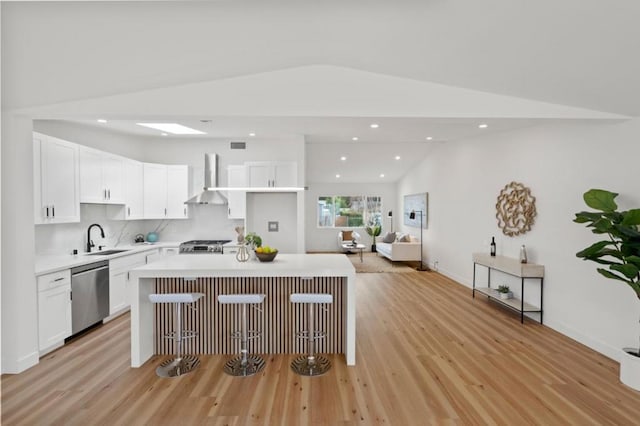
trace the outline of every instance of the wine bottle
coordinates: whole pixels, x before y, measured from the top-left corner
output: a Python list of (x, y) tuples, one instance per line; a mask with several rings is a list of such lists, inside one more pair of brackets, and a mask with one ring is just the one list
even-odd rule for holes
[(495, 237), (492, 237), (492, 240), (490, 246), (490, 255), (494, 257), (496, 256), (496, 248)]

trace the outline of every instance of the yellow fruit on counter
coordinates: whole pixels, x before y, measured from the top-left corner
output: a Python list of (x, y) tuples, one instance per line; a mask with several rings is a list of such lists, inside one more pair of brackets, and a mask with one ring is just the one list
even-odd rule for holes
[(264, 250), (263, 247), (258, 247), (255, 249), (256, 253), (263, 253)]

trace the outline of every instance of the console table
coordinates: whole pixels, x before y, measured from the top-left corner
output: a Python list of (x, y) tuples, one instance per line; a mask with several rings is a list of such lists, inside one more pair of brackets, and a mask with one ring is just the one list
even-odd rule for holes
[[(474, 265), (473, 278), (473, 298), (475, 298), (476, 291), (501, 304), (519, 312), (521, 317), (521, 323), (524, 323), (524, 312), (540, 313), (540, 324), (543, 324), (543, 291), (544, 269), (543, 265), (528, 263), (522, 263), (517, 259), (501, 256), (493, 256), (483, 253), (474, 253), (472, 256)], [(509, 299), (501, 299), (497, 290), (491, 288), (491, 271), (492, 269), (517, 277), (521, 279), (521, 288), (520, 299), (515, 298)], [(540, 296), (539, 307), (524, 302), (525, 280), (539, 280), (540, 288)], [(486, 266), (488, 273), (487, 287), (480, 287), (476, 288), (476, 265)]]

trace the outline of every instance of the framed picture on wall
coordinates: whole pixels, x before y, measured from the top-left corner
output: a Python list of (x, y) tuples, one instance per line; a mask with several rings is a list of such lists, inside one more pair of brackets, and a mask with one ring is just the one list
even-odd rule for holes
[(419, 228), (422, 222), (422, 228), (426, 230), (428, 221), (428, 193), (421, 193), (419, 194), (405, 195), (404, 198), (403, 214), (404, 218), (404, 224), (407, 226)]

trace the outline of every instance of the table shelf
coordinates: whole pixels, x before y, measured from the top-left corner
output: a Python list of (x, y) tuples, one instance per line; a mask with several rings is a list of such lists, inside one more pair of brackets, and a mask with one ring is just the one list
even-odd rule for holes
[[(517, 259), (510, 258), (503, 256), (492, 256), (482, 253), (476, 253), (472, 255), (474, 267), (473, 276), (473, 289), (472, 298), (478, 292), (503, 305), (520, 313), (522, 324), (524, 321), (524, 313), (540, 313), (540, 323), (543, 324), (543, 291), (544, 269), (543, 265), (527, 263), (522, 263)], [(495, 270), (520, 278), (521, 282), (521, 298), (501, 299), (500, 294), (497, 289), (491, 288), (491, 270)], [(540, 300), (539, 307), (523, 301), (525, 288), (525, 280), (533, 280), (539, 280), (540, 286)], [(487, 287), (476, 287), (476, 265), (487, 267)]]

